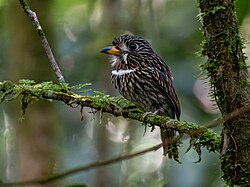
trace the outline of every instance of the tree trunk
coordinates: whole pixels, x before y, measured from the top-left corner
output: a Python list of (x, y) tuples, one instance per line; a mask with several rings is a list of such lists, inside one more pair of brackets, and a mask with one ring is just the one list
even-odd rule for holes
[[(243, 46), (242, 41), (239, 35), (239, 28), (235, 13), (233, 0), (199, 0), (203, 32), (205, 39), (203, 46), (202, 54), (208, 56), (208, 60), (202, 67), (207, 70), (215, 100), (223, 116), (239, 108), (249, 104), (250, 96), (247, 67), (245, 61), (245, 57), (242, 51)], [(250, 186), (250, 114), (249, 112), (232, 119), (225, 122), (224, 121), (222, 134), (221, 167), (224, 173), (223, 178), (229, 186), (237, 185), (242, 186)]]

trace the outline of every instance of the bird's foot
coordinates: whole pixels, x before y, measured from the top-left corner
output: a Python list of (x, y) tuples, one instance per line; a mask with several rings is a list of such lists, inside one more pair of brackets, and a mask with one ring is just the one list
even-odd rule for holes
[[(150, 112), (145, 112), (143, 115), (143, 122), (145, 118), (149, 115), (156, 115), (154, 113)], [(150, 124), (147, 126), (151, 127), (151, 132), (153, 132), (155, 128), (155, 126)]]
[(154, 115), (154, 113), (150, 112), (145, 112), (143, 115), (143, 120), (149, 115)]

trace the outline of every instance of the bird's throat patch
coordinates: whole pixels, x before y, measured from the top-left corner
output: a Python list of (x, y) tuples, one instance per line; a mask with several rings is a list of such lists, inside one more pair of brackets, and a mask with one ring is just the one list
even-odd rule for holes
[(122, 55), (123, 59), (125, 64), (128, 64), (127, 59), (127, 55), (129, 54), (126, 53)]

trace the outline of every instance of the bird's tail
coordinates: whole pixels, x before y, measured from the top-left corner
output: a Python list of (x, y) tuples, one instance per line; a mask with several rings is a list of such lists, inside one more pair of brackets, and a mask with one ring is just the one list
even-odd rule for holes
[(163, 153), (166, 157), (167, 154), (170, 159), (174, 158), (175, 160), (179, 162), (178, 157), (178, 144), (174, 139), (175, 135), (175, 131), (172, 129), (170, 129), (160, 128), (161, 132), (161, 137), (163, 145)]

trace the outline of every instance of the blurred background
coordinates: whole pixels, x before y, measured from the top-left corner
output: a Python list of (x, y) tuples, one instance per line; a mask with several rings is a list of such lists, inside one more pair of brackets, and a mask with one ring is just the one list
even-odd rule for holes
[[(166, 62), (170, 67), (174, 76), (174, 82), (181, 104), (182, 113), (181, 120), (202, 124), (206, 124), (220, 115), (218, 110), (209, 95), (209, 86), (204, 72), (199, 67), (206, 59), (198, 55), (201, 48), (202, 36), (200, 26), (198, 5), (196, 1), (174, 0), (75, 0), (68, 1), (56, 0), (27, 0), (32, 10), (36, 12), (65, 78), (70, 85), (74, 85), (82, 83), (93, 83), (88, 89), (96, 90), (112, 96), (119, 96), (118, 92), (113, 88), (110, 82), (110, 64), (106, 55), (99, 54), (99, 50), (104, 47), (110, 45), (115, 36), (128, 32), (144, 37), (151, 43), (154, 49)], [(50, 176), (52, 172), (59, 172), (100, 160), (109, 159), (122, 154), (141, 150), (160, 143), (160, 138), (158, 129), (151, 133), (149, 127), (143, 136), (145, 127), (136, 121), (117, 118), (107, 114), (101, 114), (85, 107), (83, 112), (84, 118), (81, 122), (80, 107), (71, 108), (59, 102), (40, 102), (28, 107), (24, 120), (20, 120), (20, 105), (18, 100), (7, 103), (0, 104), (0, 181), (25, 180), (35, 178)], [(202, 159), (200, 163), (193, 163), (199, 159), (197, 153), (193, 151), (186, 152), (189, 139), (183, 141), (180, 158), (181, 164), (162, 156), (162, 150), (148, 153), (142, 156), (78, 174), (44, 186), (48, 187), (63, 186), (74, 184), (85, 184), (92, 187), (107, 187), (128, 186), (137, 187), (141, 186), (150, 187), (220, 187), (225, 186), (220, 178), (221, 174), (218, 154), (202, 150)], [(58, 83), (43, 50), (39, 39), (29, 20), (23, 12), (17, 0), (0, 0), (0, 81), (9, 80), (16, 82), (21, 79), (31, 79), (37, 82), (48, 81)], [(245, 38), (246, 44), (245, 53), (249, 57), (250, 21), (250, 9), (248, 0), (238, 0), (236, 9), (241, 27), (241, 33)], [(89, 91), (81, 94), (93, 95), (93, 91)], [(213, 129), (220, 134), (220, 127)]]

